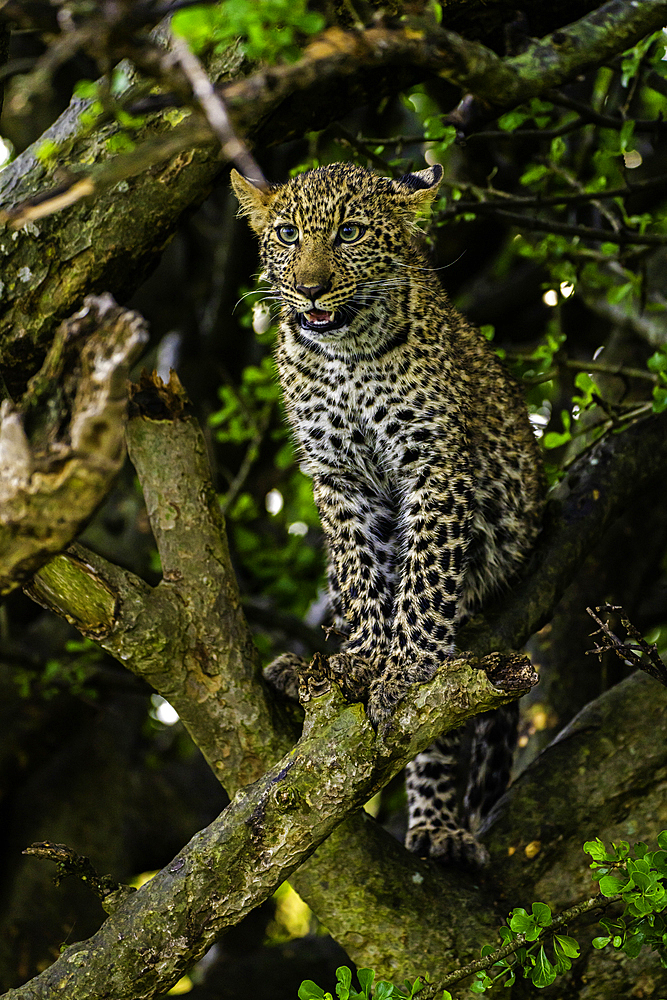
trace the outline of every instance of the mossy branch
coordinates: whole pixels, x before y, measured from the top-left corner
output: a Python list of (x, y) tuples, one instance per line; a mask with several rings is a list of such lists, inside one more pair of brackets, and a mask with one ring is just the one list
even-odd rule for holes
[[(79, 547), (53, 561), (34, 578), (40, 599), (75, 622), (173, 703), (218, 776), (230, 792), (258, 778), (293, 746), (295, 723), (274, 704), (262, 685), (221, 531), (222, 521), (208, 472), (203, 439), (176, 386), (162, 387), (153, 379), (144, 379), (133, 395), (133, 415), (128, 429), (131, 453), (139, 471), (152, 524), (165, 569), (165, 579), (156, 589)], [(485, 896), (452, 873), (436, 871), (410, 856), (358, 813), (334, 830), (351, 804), (348, 799), (334, 807), (333, 832), (312, 858), (294, 874), (294, 884), (352, 956), (392, 976), (413, 965), (411, 940), (421, 937), (423, 956), (448, 953), (469, 951), (492, 910)], [(545, 617), (593, 541), (660, 462), (667, 440), (667, 418), (663, 415), (612, 438), (572, 470), (562, 489), (569, 493), (545, 534), (544, 551), (552, 554), (544, 567), (538, 559), (526, 585), (531, 599), (524, 596), (503, 635), (509, 644)], [(395, 766), (397, 750), (407, 760), (441, 728), (503, 698), (466, 660), (451, 662), (432, 684), (419, 687), (381, 735), (367, 734), (376, 756), (362, 795), (386, 780)], [(78, 580), (65, 591), (49, 576), (55, 564)], [(359, 740), (359, 754), (350, 753), (351, 782), (364, 768), (364, 739)], [(377, 917), (366, 938), (359, 939), (358, 913), (372, 911)], [(494, 616), (486, 632), (477, 630), (477, 650), (498, 638)], [(86, 596), (92, 589), (102, 597), (91, 606), (107, 609), (86, 622)], [(309, 739), (330, 739), (326, 713), (317, 720)], [(389, 911), (383, 906), (389, 869), (396, 884)], [(412, 930), (400, 943), (396, 939), (397, 921)], [(290, 822), (286, 820), (279, 841), (291, 841)], [(360, 706), (353, 707), (358, 726), (367, 725)], [(431, 915), (443, 907), (442, 926)], [(423, 893), (433, 890), (427, 913)], [(196, 909), (201, 905), (193, 895), (187, 904)], [(504, 606), (515, 609), (515, 599), (510, 595)], [(239, 909), (228, 917), (231, 923), (242, 913)], [(395, 898), (407, 901), (396, 910)]]
[[(264, 68), (244, 79), (209, 91), (206, 115), (190, 115), (168, 135), (142, 142), (136, 149), (83, 171), (76, 169), (69, 180), (52, 190), (20, 203), (4, 217), (20, 227), (84, 199), (98, 196), (114, 185), (195, 147), (209, 147), (220, 143), (222, 159), (242, 157), (243, 162), (254, 163), (237, 134), (253, 137), (271, 117), (278, 122), (281, 141), (298, 132), (305, 112), (312, 119), (315, 110), (323, 128), (345, 112), (340, 103), (322, 100), (323, 90), (329, 95), (353, 76), (357, 82), (356, 96), (372, 83), (365, 78), (378, 71), (394, 71), (394, 84), (383, 84), (388, 93), (435, 74), (461, 88), (467, 98), (449, 118), (466, 132), (476, 119), (486, 119), (557, 86), (631, 46), (648, 33), (659, 29), (667, 17), (667, 3), (660, 0), (639, 0), (632, 4), (611, 0), (596, 11), (532, 44), (518, 56), (503, 58), (479, 42), (469, 40), (424, 18), (399, 29), (380, 27), (345, 32), (337, 28), (329, 29), (307, 47), (298, 63)], [(295, 107), (293, 99), (301, 93), (309, 96)], [(211, 118), (210, 106), (216, 108), (217, 117)], [(224, 125), (215, 124), (221, 114)]]
[[(167, 989), (216, 940), (223, 928), (235, 923), (272, 893), (334, 829), (344, 816), (359, 806), (443, 730), (457, 726), (473, 713), (509, 700), (480, 670), (463, 660), (445, 664), (431, 683), (423, 686), (424, 704), (417, 706), (412, 699), (399, 705), (391, 725), (376, 734), (361, 705), (347, 705), (338, 689), (327, 682), (326, 670), (311, 686), (318, 693), (306, 699), (306, 725), (297, 745), (253, 784), (246, 787), (210, 826), (196, 835), (176, 858), (136, 893), (127, 898), (91, 939), (68, 948), (51, 967), (20, 989), (7, 992), (7, 1000), (47, 997), (57, 987), (60, 996), (95, 997), (105, 995), (140, 1000)], [(527, 664), (515, 672), (515, 680), (524, 691), (537, 679)]]

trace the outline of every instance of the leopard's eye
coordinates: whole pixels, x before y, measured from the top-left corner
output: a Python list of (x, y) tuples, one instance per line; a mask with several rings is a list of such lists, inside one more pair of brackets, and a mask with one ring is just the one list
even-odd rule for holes
[(354, 242), (361, 238), (365, 232), (365, 227), (355, 223), (350, 222), (346, 222), (339, 227), (337, 235), (341, 242), (350, 243)]
[(276, 232), (278, 237), (281, 242), (288, 245), (292, 245), (298, 242), (299, 238), (299, 228), (290, 224), (284, 224), (277, 227)]

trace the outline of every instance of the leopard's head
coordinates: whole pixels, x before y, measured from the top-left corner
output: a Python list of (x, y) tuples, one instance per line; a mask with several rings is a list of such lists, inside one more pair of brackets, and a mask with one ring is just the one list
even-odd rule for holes
[(318, 343), (331, 343), (344, 338), (369, 313), (391, 297), (391, 290), (407, 284), (411, 267), (424, 262), (416, 249), (414, 219), (418, 210), (433, 199), (443, 175), (442, 166), (435, 165), (397, 179), (382, 177), (349, 163), (336, 163), (298, 175), (285, 184), (262, 190), (233, 169), (231, 181), (244, 213), (260, 239), (264, 276), (279, 293), (291, 324), (305, 337)]

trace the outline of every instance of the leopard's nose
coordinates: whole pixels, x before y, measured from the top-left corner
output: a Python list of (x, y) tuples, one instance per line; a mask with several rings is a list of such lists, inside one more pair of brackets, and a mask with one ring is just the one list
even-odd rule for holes
[(325, 285), (321, 284), (311, 286), (297, 285), (296, 289), (299, 293), (313, 302), (328, 291), (330, 288), (330, 282)]

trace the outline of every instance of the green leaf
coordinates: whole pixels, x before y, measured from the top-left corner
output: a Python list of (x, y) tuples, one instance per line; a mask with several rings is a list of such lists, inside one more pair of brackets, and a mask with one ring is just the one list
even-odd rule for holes
[(543, 444), (546, 449), (554, 449), (568, 443), (572, 438), (571, 434), (569, 431), (565, 433), (550, 432), (545, 435), (542, 440)]
[(623, 952), (627, 954), (631, 958), (637, 958), (641, 950), (644, 943), (644, 938), (642, 934), (636, 934), (628, 937), (625, 941), (622, 947)]
[(629, 118), (622, 125), (619, 136), (619, 142), (620, 150), (624, 152), (629, 148), (633, 138), (635, 124), (633, 119)]
[(336, 973), (337, 981), (344, 986), (349, 989), (351, 984), (352, 976), (351, 971), (349, 967), (338, 967)]
[(584, 843), (583, 848), (584, 852), (590, 855), (594, 861), (609, 861), (613, 860), (613, 857), (607, 853), (604, 843), (598, 838), (593, 841), (588, 841)]
[(535, 925), (533, 918), (522, 908), (516, 908), (510, 912), (509, 925), (511, 930), (517, 933), (524, 933), (528, 930), (532, 929)]
[(636, 870), (631, 873), (631, 882), (640, 890), (645, 891), (651, 888), (654, 881), (648, 873)]
[(298, 996), (299, 1000), (324, 1000), (326, 994), (317, 984), (310, 980), (304, 980), (301, 984), (298, 990)]
[(531, 117), (530, 113), (528, 113), (519, 109), (516, 109), (501, 116), (498, 121), (498, 124), (501, 129), (507, 131), (513, 131)]
[(564, 140), (561, 136), (557, 136), (551, 141), (550, 157), (553, 163), (558, 163), (562, 160), (567, 148)]
[(547, 957), (543, 946), (541, 946), (538, 953), (535, 966), (532, 971), (530, 978), (534, 985), (538, 988), (544, 988), (550, 985), (555, 979), (557, 974), (554, 967)]
[(541, 164), (537, 164), (532, 166), (524, 172), (520, 179), (520, 183), (525, 186), (528, 186), (542, 179), (550, 172), (548, 166)]
[(667, 387), (658, 386), (653, 389), (653, 403), (652, 408), (654, 413), (660, 413), (667, 409)]
[(551, 911), (548, 905), (541, 902), (534, 902), (532, 905), (532, 914), (537, 924), (541, 927), (549, 926), (552, 922), (552, 918)]
[(663, 371), (667, 370), (667, 352), (664, 348), (655, 352), (646, 362), (648, 369), (653, 372)]
[(569, 936), (555, 934), (555, 940), (569, 958), (578, 958), (580, 954), (580, 948), (576, 939)]
[(348, 1000), (350, 995), (351, 977), (351, 970), (347, 967), (339, 967), (336, 971), (337, 983), (335, 989), (337, 996), (340, 1000)]
[(357, 971), (357, 977), (365, 997), (369, 997), (372, 986), (375, 977), (375, 973), (372, 969), (362, 968)]
[(599, 884), (600, 893), (609, 898), (619, 893), (626, 884), (626, 882), (617, 876), (608, 875), (601, 878)]
[(593, 947), (599, 950), (605, 947), (609, 944), (611, 940), (611, 936), (597, 936), (592, 941)]

